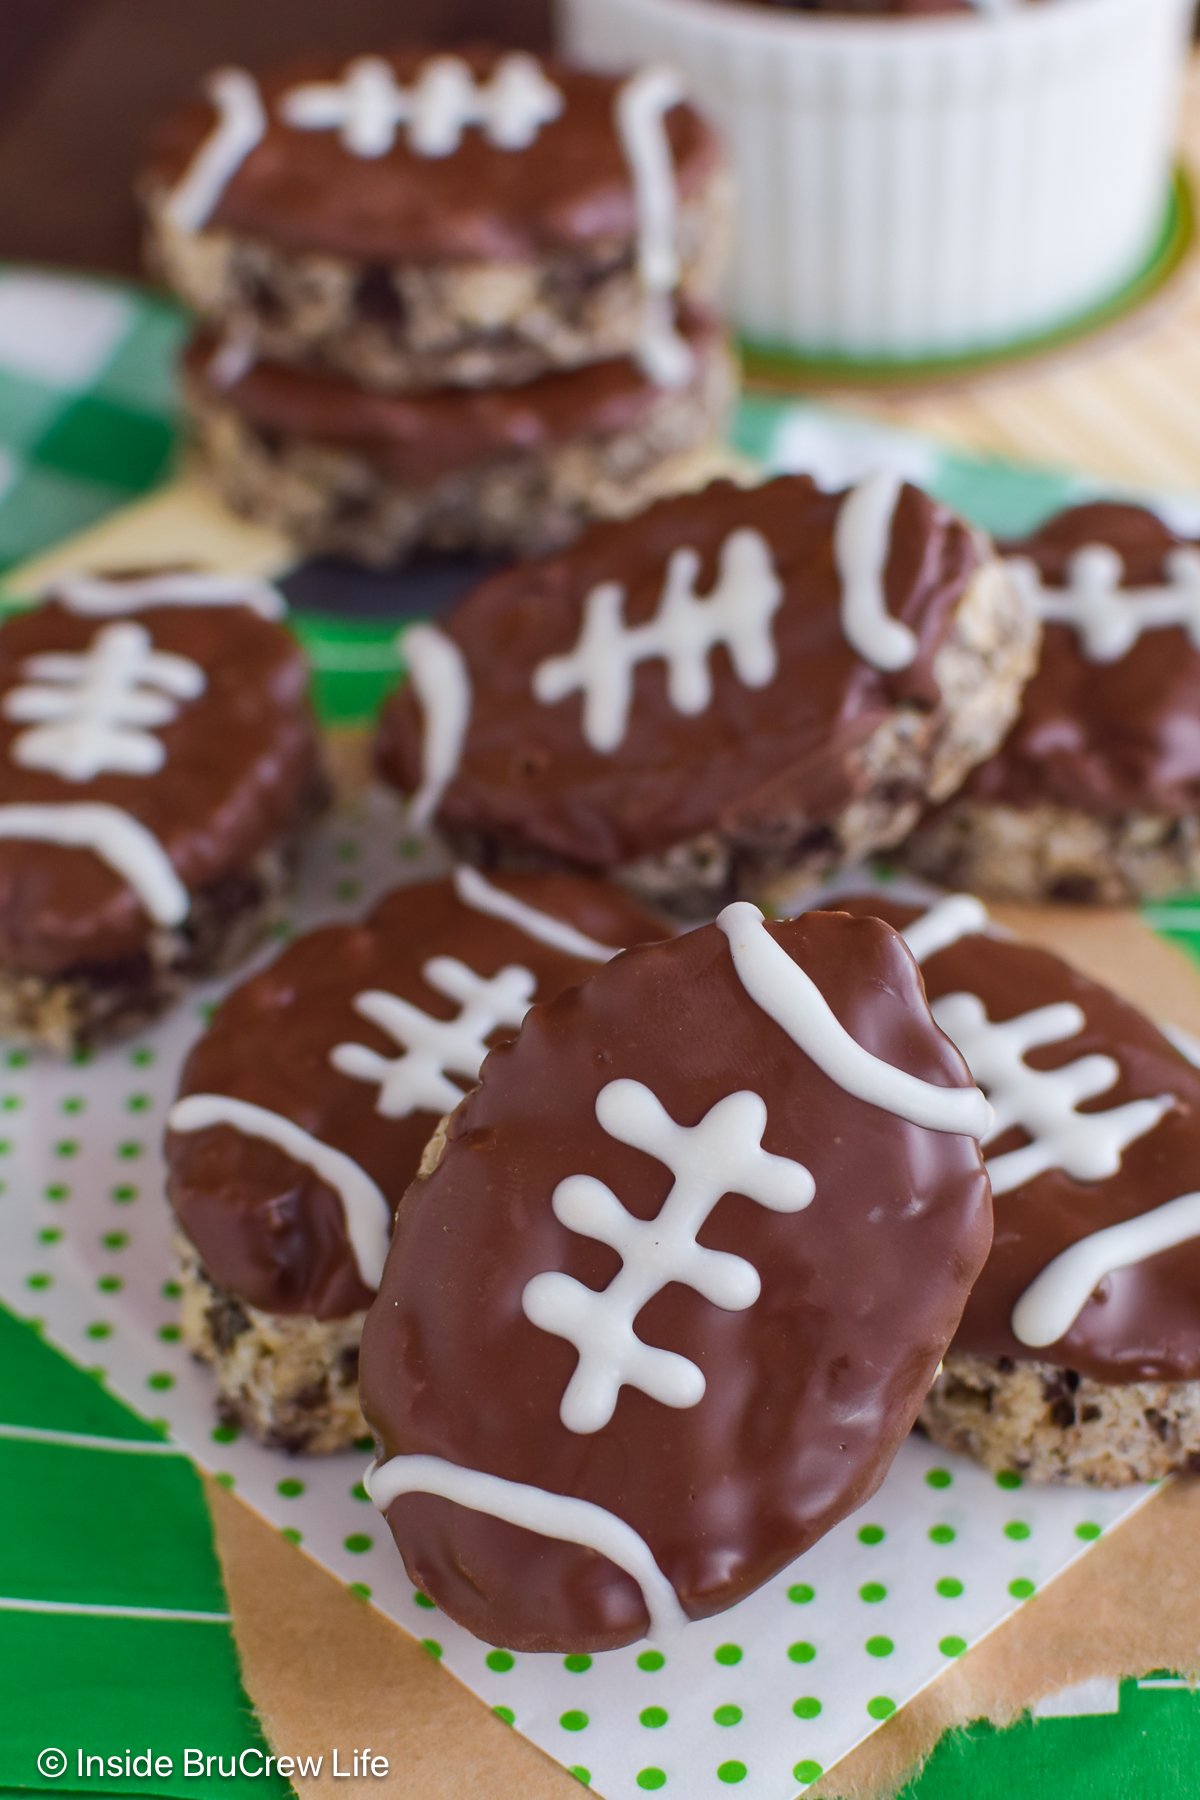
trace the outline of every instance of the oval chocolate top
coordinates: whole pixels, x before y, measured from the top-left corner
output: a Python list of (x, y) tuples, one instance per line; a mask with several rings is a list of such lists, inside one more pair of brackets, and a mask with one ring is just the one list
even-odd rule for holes
[(439, 1120), (474, 1080), (487, 1047), (514, 1033), (533, 997), (552, 998), (627, 944), (659, 938), (667, 927), (613, 886), (568, 875), (531, 875), (492, 879), (462, 868), (455, 877), (399, 888), (357, 926), (331, 926), (305, 935), (230, 995), (184, 1065), (179, 1095), (218, 1097), (235, 1105), (173, 1110), (166, 1143), (170, 1203), (214, 1283), (266, 1312), (341, 1318), (369, 1304), (379, 1272), (361, 1267), (353, 1242), (385, 1244), (392, 1214)]
[[(663, 390), (632, 358), (614, 359), (508, 389), (457, 388), (416, 395), (382, 393), (364, 389), (332, 373), (272, 362), (254, 362), (227, 384), (214, 374), (215, 340), (203, 333), (187, 349), (184, 368), (206, 403), (228, 407), (256, 430), (348, 449), (397, 480), (426, 488), (444, 476), (514, 454), (537, 455), (582, 438), (601, 438), (631, 430), (663, 398)], [(718, 354), (721, 335), (715, 323), (691, 313), (683, 333), (697, 358)]]
[[(1051, 1362), (1103, 1382), (1192, 1381), (1200, 1374), (1200, 1204), (1165, 1210), (1200, 1189), (1200, 1074), (1146, 1016), (1051, 953), (1002, 935), (984, 935), (969, 927), (926, 956), (913, 936), (935, 1017), (958, 1044), (996, 1110), (999, 1129), (984, 1149), (994, 1189), (995, 1238), (984, 1272), (973, 1289), (954, 1348), (979, 1355)], [(925, 909), (870, 897), (830, 903), (909, 928)], [(1184, 1234), (1172, 1247), (1162, 1248), (1162, 1232)], [(961, 901), (951, 898), (939, 911), (944, 920)]]
[[(482, 48), (446, 54), (410, 48), (349, 62), (315, 56), (255, 79), (236, 71), (225, 181), (214, 167), (192, 193), (201, 202), (188, 221), (271, 243), (293, 252), (323, 253), (357, 262), (527, 262), (549, 254), (607, 247), (620, 259), (638, 224), (635, 183), (618, 120), (621, 79), (570, 69), (550, 59), (516, 58), (524, 74), (512, 75), (513, 54)], [(201, 148), (220, 141), (222, 72), (210, 81), (210, 96), (185, 107), (164, 125), (145, 180), (152, 195), (193, 180)], [(679, 194), (686, 199), (701, 190), (722, 159), (717, 136), (689, 105), (679, 104), (667, 114), (666, 128)], [(457, 65), (447, 90), (446, 63)]]
[(370, 1480), (415, 1583), (452, 1617), (488, 1641), (535, 1650), (615, 1647), (666, 1621), (720, 1612), (770, 1577), (874, 1491), (913, 1420), (990, 1241), (990, 1203), (976, 1141), (986, 1111), (956, 1050), (930, 1021), (916, 965), (890, 928), (822, 913), (768, 925), (753, 906), (737, 904), (714, 925), (625, 955), (555, 1002), (533, 1008), (515, 1042), (490, 1055), (479, 1087), (453, 1115), (441, 1164), (404, 1195), (378, 1301), (367, 1317), (361, 1371), (363, 1404), (382, 1457)]
[(259, 853), (296, 825), (319, 771), (319, 741), (308, 701), (308, 669), (303, 653), (285, 628), (255, 608), (262, 584), (189, 573), (67, 585), (60, 597), (0, 624), (0, 963), (42, 977), (138, 954), (157, 925), (182, 925), (191, 895), (249, 869)]
[(1113, 502), (1088, 504), (1062, 512), (1028, 539), (1003, 546), (1006, 554), (1029, 563), (1027, 584), (1046, 625), (1040, 664), (1024, 695), (1018, 722), (997, 754), (973, 773), (963, 791), (968, 798), (1024, 807), (1055, 803), (1105, 817), (1141, 812), (1185, 817), (1200, 808), (1200, 541), (1183, 538), (1154, 514), (1140, 507)]
[(466, 597), (440, 631), (409, 638), (413, 681), (390, 702), (382, 722), (377, 753), (383, 773), (446, 826), (592, 867), (609, 868), (725, 826), (777, 828), (779, 815), (824, 822), (870, 780), (858, 755), (869, 736), (899, 707), (937, 708), (934, 665), (966, 590), (989, 556), (973, 533), (941, 505), (884, 475), (844, 496), (825, 494), (805, 477), (783, 477), (749, 490), (728, 481), (659, 502), (635, 519), (595, 526), (564, 553), (497, 574)]

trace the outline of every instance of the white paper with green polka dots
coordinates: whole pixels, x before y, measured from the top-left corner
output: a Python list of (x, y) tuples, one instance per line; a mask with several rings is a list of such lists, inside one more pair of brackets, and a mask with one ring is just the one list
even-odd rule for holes
[[(296, 1463), (213, 1425), (211, 1384), (179, 1345), (158, 1140), (178, 1067), (204, 1009), (194, 1002), (142, 1039), (73, 1066), (11, 1053), (0, 1070), (0, 1172), (15, 1203), (0, 1208), (0, 1296), (17, 1311), (43, 1319), (46, 1335), (147, 1415), (160, 1418), (201, 1462), (334, 1573), (419, 1638), (498, 1713), (610, 1800), (658, 1790), (692, 1800), (733, 1790), (756, 1800), (789, 1800), (1066, 1565), (1144, 1496), (1040, 1491), (951, 1459), (914, 1440), (906, 1446), (879, 1495), (792, 1568), (734, 1610), (659, 1648), (638, 1647), (597, 1657), (534, 1657), (489, 1650), (443, 1619), (407, 1584), (400, 1561), (361, 1488), (362, 1453)], [(308, 855), (294, 925), (351, 915), (399, 879), (431, 871), (402, 833), (398, 807), (380, 796), (364, 802), (326, 831)]]

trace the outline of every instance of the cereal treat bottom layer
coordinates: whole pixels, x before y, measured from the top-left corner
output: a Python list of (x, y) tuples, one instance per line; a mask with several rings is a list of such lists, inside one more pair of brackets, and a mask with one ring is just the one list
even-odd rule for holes
[(190, 1351), (215, 1371), (220, 1413), (266, 1446), (291, 1452), (326, 1453), (348, 1448), (367, 1431), (358, 1402), (358, 1359), (364, 1312), (329, 1321), (306, 1316), (270, 1314), (245, 1303), (212, 1282), (188, 1240), (179, 1237), (182, 1336)]
[(1160, 1479), (1175, 1472), (1200, 1473), (1200, 1382), (1147, 1382), (1113, 1386), (1047, 1362), (1022, 1362), (951, 1352), (923, 1407), (919, 1425), (931, 1440), (949, 1450), (966, 1453), (991, 1470), (1015, 1469), (1033, 1480), (1111, 1488)]
[(202, 454), (221, 493), (235, 511), (278, 529), (309, 553), (344, 555), (375, 566), (399, 562), (418, 548), (535, 554), (565, 545), (589, 520), (624, 515), (711, 474), (734, 395), (732, 358), (716, 332), (696, 334), (693, 372), (682, 387), (656, 387), (628, 360), (544, 378), (525, 388), (482, 396), (448, 391), (410, 398), (371, 396), (318, 376), (264, 364), (222, 391), (193, 362), (186, 390)]

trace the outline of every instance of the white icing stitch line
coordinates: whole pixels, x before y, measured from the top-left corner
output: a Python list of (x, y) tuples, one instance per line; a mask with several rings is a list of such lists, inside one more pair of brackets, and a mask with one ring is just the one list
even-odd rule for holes
[(13, 737), (9, 753), (18, 766), (50, 772), (70, 782), (88, 782), (105, 771), (144, 777), (157, 773), (166, 761), (166, 749), (153, 732), (177, 719), (181, 703), (196, 699), (206, 688), (204, 669), (189, 658), (155, 650), (149, 633), (139, 624), (124, 621), (101, 628), (83, 654), (51, 653), (32, 656), (21, 665), (22, 683), (8, 690), (0, 710), (7, 719), (34, 727)]
[(941, 1088), (877, 1059), (846, 1032), (811, 979), (770, 935), (762, 914), (750, 902), (735, 902), (723, 910), (716, 924), (728, 939), (734, 968), (748, 995), (832, 1081), (846, 1092), (921, 1127), (983, 1139), (990, 1131), (993, 1111), (979, 1089)]
[(165, 203), (166, 216), (180, 231), (196, 231), (206, 223), (235, 173), (262, 138), (268, 124), (256, 80), (244, 70), (229, 68), (214, 72), (207, 80), (204, 89), (218, 116), (211, 133), (197, 151), (194, 158)]
[(682, 1607), (646, 1543), (623, 1519), (590, 1502), (507, 1480), (426, 1455), (397, 1456), (368, 1470), (364, 1483), (376, 1507), (383, 1513), (399, 1496), (413, 1492), (434, 1495), (549, 1538), (590, 1548), (623, 1570), (640, 1586), (651, 1620), (651, 1634), (660, 1638), (674, 1633), (687, 1623)]
[(67, 1431), (0, 1423), (0, 1441), (26, 1442), (42, 1445), (119, 1454), (183, 1456), (187, 1453), (173, 1442), (158, 1440), (121, 1439)]
[(516, 1032), (533, 1002), (537, 984), (531, 971), (519, 965), (507, 965), (492, 978), (482, 978), (455, 957), (437, 956), (426, 962), (421, 972), (428, 985), (459, 1005), (459, 1014), (451, 1020), (437, 1019), (400, 997), (376, 990), (360, 993), (353, 1002), (357, 1013), (403, 1046), (401, 1055), (390, 1059), (358, 1043), (341, 1043), (330, 1052), (330, 1064), (342, 1075), (379, 1085), (376, 1109), (383, 1118), (402, 1118), (422, 1110), (440, 1114), (452, 1111), (466, 1091), (449, 1078), (454, 1073), (471, 1085), (477, 1080), (491, 1034), (503, 1025)]
[(951, 895), (941, 900), (903, 930), (902, 934), (915, 960), (920, 964), (970, 935), (987, 933), (991, 927), (990, 917), (982, 902), (970, 895)]
[(565, 103), (563, 94), (547, 77), (535, 57), (515, 52), (500, 58), (487, 82), (477, 81), (468, 63), (454, 55), (429, 58), (411, 87), (400, 85), (390, 64), (380, 57), (365, 56), (348, 63), (339, 81), (301, 85), (284, 96), (279, 109), (287, 125), (300, 130), (339, 130), (342, 146), (351, 154), (372, 160), (393, 150), (398, 127), (405, 127), (407, 147), (418, 155), (436, 160), (456, 153), (468, 128), (479, 128), (493, 149), (521, 151), (533, 144), (543, 127), (561, 116)]
[(177, 926), (186, 918), (190, 905), (188, 893), (161, 844), (136, 818), (116, 807), (100, 803), (65, 803), (61, 805), (17, 804), (0, 806), (0, 840), (40, 841), (93, 851), (134, 889), (150, 917), (160, 926)]
[(1012, 1325), (1015, 1337), (1033, 1349), (1057, 1343), (1072, 1327), (1102, 1280), (1119, 1271), (1200, 1236), (1200, 1192), (1191, 1192), (1130, 1220), (1126, 1220), (1077, 1241), (1049, 1263), (1029, 1286), (1013, 1310)]
[(568, 923), (531, 906), (490, 882), (470, 865), (457, 865), (453, 872), (453, 881), (457, 895), (463, 904), (512, 925), (529, 937), (571, 956), (604, 964), (620, 953), (618, 948), (601, 944)]
[(162, 607), (220, 607), (243, 606), (269, 620), (282, 620), (288, 610), (281, 590), (266, 581), (246, 576), (188, 570), (124, 579), (82, 574), (59, 578), (45, 594), (45, 599), (56, 599), (72, 612), (92, 617), (110, 617)]
[(900, 474), (885, 469), (869, 477), (847, 495), (840, 508), (834, 534), (835, 560), (842, 588), (841, 611), (844, 636), (864, 662), (883, 672), (896, 672), (911, 665), (917, 655), (918, 639), (908, 626), (888, 615), (885, 583), (895, 514), (904, 484)]
[(543, 660), (533, 671), (532, 693), (541, 704), (555, 704), (577, 691), (583, 694), (582, 731), (596, 753), (611, 754), (624, 740), (633, 701), (635, 670), (645, 660), (665, 661), (668, 699), (677, 712), (689, 717), (703, 713), (712, 702), (713, 686), (709, 658), (719, 645), (726, 648), (738, 679), (748, 688), (763, 689), (774, 680), (779, 669), (772, 622), (785, 597), (769, 545), (759, 532), (744, 527), (727, 536), (721, 548), (716, 585), (706, 597), (696, 593), (701, 558), (690, 546), (676, 549), (669, 559), (661, 599), (653, 617), (634, 627), (624, 623), (625, 588), (616, 582), (601, 583), (586, 596), (580, 636), (572, 652)]
[(810, 1171), (798, 1162), (766, 1152), (761, 1144), (768, 1112), (760, 1095), (744, 1090), (718, 1101), (694, 1128), (677, 1124), (650, 1089), (633, 1080), (616, 1080), (601, 1090), (596, 1100), (596, 1118), (611, 1137), (645, 1152), (669, 1168), (675, 1180), (657, 1216), (647, 1221), (630, 1214), (610, 1187), (590, 1175), (573, 1175), (558, 1183), (551, 1201), (556, 1218), (570, 1230), (610, 1246), (622, 1258), (622, 1267), (600, 1293), (557, 1270), (536, 1275), (523, 1288), (522, 1309), (534, 1325), (573, 1344), (579, 1359), (560, 1404), (562, 1422), (570, 1431), (594, 1433), (610, 1422), (622, 1385), (634, 1386), (666, 1406), (689, 1409), (703, 1399), (706, 1378), (689, 1358), (643, 1343), (634, 1330), (639, 1313), (661, 1289), (674, 1282), (691, 1288), (711, 1304), (728, 1311), (745, 1311), (759, 1299), (759, 1272), (741, 1256), (702, 1248), (696, 1239), (716, 1206), (726, 1194), (740, 1194), (777, 1213), (798, 1213), (811, 1203), (815, 1189)]
[(364, 1286), (377, 1290), (390, 1235), (391, 1215), (386, 1197), (367, 1173), (348, 1156), (321, 1141), (281, 1115), (254, 1104), (226, 1096), (197, 1093), (177, 1101), (168, 1114), (168, 1129), (182, 1134), (223, 1126), (272, 1144), (292, 1160), (309, 1169), (340, 1197), (344, 1207), (347, 1237)]
[(1170, 551), (1166, 560), (1168, 582), (1140, 588), (1122, 586), (1125, 570), (1122, 558), (1113, 547), (1098, 543), (1082, 547), (1071, 560), (1065, 589), (1044, 586), (1036, 566), (1026, 558), (1012, 558), (1007, 566), (1043, 622), (1066, 625), (1075, 631), (1084, 657), (1101, 665), (1122, 660), (1146, 632), (1178, 627), (1185, 631), (1194, 650), (1200, 651), (1200, 549), (1183, 545)]
[(687, 96), (681, 77), (669, 67), (648, 67), (637, 72), (623, 85), (616, 99), (616, 123), (633, 186), (638, 220), (638, 269), (644, 296), (639, 357), (646, 375), (661, 386), (675, 388), (685, 385), (694, 370), (694, 354), (675, 322), (675, 294), (680, 274), (677, 241), (677, 195), (675, 174), (665, 122), (666, 115)]
[(414, 830), (423, 830), (433, 821), (445, 792), (458, 770), (471, 715), (472, 689), (465, 659), (454, 641), (433, 625), (414, 625), (398, 639), (398, 645), (423, 714), (424, 726), (421, 781), (410, 802), (410, 822)]

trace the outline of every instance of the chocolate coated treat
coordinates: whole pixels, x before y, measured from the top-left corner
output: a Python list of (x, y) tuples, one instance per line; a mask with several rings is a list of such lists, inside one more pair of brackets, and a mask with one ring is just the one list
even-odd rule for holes
[(535, 995), (547, 998), (584, 977), (617, 948), (663, 935), (664, 924), (609, 885), (564, 875), (526, 876), (495, 884), (464, 868), (452, 878), (398, 888), (362, 924), (330, 926), (305, 935), (229, 996), (186, 1060), (167, 1138), (168, 1194), (177, 1217), (213, 1286), (262, 1313), (339, 1320), (366, 1306), (374, 1293), (392, 1215), (437, 1122), (473, 1080), (488, 1046), (513, 1033)]
[(1114, 502), (1088, 504), (1061, 513), (1026, 540), (1004, 546), (1045, 626), (1041, 664), (1025, 692), (1018, 721), (996, 756), (978, 768), (949, 806), (922, 826), (910, 851), (916, 867), (986, 893), (1122, 901), (1179, 888), (1200, 877), (1196, 816), (1200, 811), (1200, 734), (1193, 725), (1200, 706), (1200, 541), (1184, 538), (1144, 508)]
[(186, 573), (66, 583), (54, 599), (0, 625), (0, 955), (6, 1021), (61, 1040), (115, 1016), (137, 1023), (166, 999), (182, 974), (202, 974), (222, 965), (271, 898), (298, 833), (311, 819), (323, 792), (317, 733), (308, 702), (308, 670), (300, 648), (277, 621), (285, 609), (276, 591), (252, 580)]
[(997, 1112), (997, 1128), (983, 1146), (995, 1199), (995, 1239), (985, 1270), (973, 1289), (953, 1350), (994, 1361), (1054, 1363), (1098, 1383), (1190, 1382), (1200, 1378), (1200, 1200), (1195, 1193), (1200, 1162), (1200, 1072), (1143, 1014), (1051, 953), (989, 930), (980, 902), (955, 896), (931, 911), (870, 896), (831, 903), (908, 928), (936, 1020), (956, 1042)]
[(195, 340), (185, 360), (185, 391), (211, 475), (235, 509), (274, 527), (313, 554), (337, 553), (373, 563), (394, 563), (420, 545), (437, 549), (538, 552), (560, 546), (591, 518), (623, 513), (681, 485), (681, 466), (718, 447), (733, 399), (734, 371), (727, 344), (714, 323), (693, 317), (686, 333), (694, 361), (683, 386), (662, 388), (628, 357), (552, 374), (517, 388), (448, 388), (425, 394), (374, 393), (328, 373), (263, 362), (229, 365), (210, 337)]
[(367, 1485), (386, 1514), (412, 1580), (454, 1619), (488, 1641), (531, 1650), (598, 1650), (725, 1609), (781, 1569), (876, 1488), (917, 1411), (989, 1243), (989, 1200), (975, 1139), (987, 1112), (955, 1049), (930, 1023), (915, 963), (888, 927), (822, 914), (771, 925), (744, 902), (710, 925), (663, 944), (631, 951), (555, 1002), (533, 1008), (515, 1042), (495, 1052), (402, 1204), (381, 1290), (364, 1329), (362, 1403), (381, 1450)]
[(348, 62), (315, 58), (260, 78), (239, 70), (218, 71), (206, 84), (206, 95), (167, 123), (143, 181), (154, 258), (172, 286), (207, 319), (235, 327), (271, 357), (322, 357), (368, 386), (406, 388), (522, 381), (552, 368), (643, 350), (669, 383), (680, 354), (670, 322), (670, 300), (679, 289), (700, 300), (715, 296), (725, 258), (727, 173), (716, 136), (685, 100), (676, 78), (660, 70), (619, 78), (578, 71), (524, 54), (481, 49), (454, 54), (409, 49)]
[(500, 573), (467, 596), (442, 629), (416, 628), (404, 641), (413, 679), (386, 708), (377, 747), (382, 773), (414, 799), (414, 813), (484, 860), (546, 860), (616, 871), (664, 904), (709, 909), (734, 893), (897, 841), (929, 793), (947, 792), (1002, 734), (1031, 661), (1035, 626), (983, 542), (943, 506), (883, 475), (844, 496), (822, 493), (805, 477), (785, 477), (749, 490), (728, 482), (662, 502), (630, 521), (595, 527), (562, 556)]

